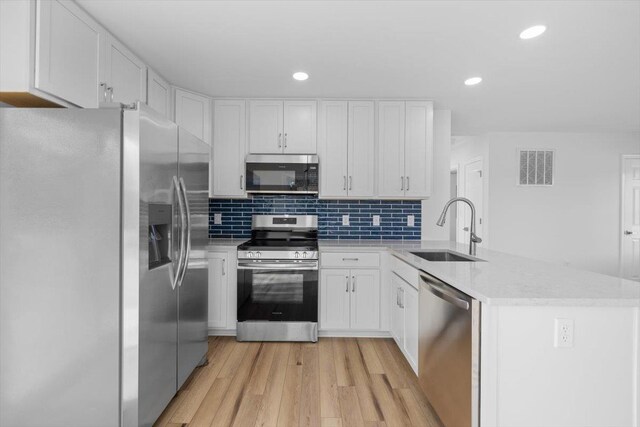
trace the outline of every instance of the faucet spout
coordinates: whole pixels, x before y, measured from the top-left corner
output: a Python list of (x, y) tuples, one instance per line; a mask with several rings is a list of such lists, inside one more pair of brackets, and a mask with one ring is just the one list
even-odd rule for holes
[(450, 206), (454, 203), (459, 202), (465, 203), (470, 207), (471, 211), (471, 216), (469, 250), (469, 254), (475, 256), (476, 254), (476, 244), (482, 242), (482, 239), (476, 235), (475, 222), (475, 207), (473, 203), (468, 199), (463, 197), (455, 197), (450, 200), (446, 203), (440, 216), (435, 225), (442, 226), (446, 223), (446, 215)]

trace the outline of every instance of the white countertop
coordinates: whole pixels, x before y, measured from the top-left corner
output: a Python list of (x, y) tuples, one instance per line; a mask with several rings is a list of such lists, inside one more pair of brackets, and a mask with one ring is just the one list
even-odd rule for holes
[[(640, 283), (614, 277), (507, 254), (478, 247), (476, 257), (485, 262), (431, 262), (413, 255), (412, 251), (451, 250), (464, 254), (468, 254), (468, 246), (449, 241), (347, 240), (319, 240), (320, 251), (346, 251), (387, 250), (411, 265), (432, 275), (484, 303), (499, 305), (543, 305), (566, 306), (617, 306), (640, 307)], [(235, 247), (248, 239), (209, 239), (209, 250)]]

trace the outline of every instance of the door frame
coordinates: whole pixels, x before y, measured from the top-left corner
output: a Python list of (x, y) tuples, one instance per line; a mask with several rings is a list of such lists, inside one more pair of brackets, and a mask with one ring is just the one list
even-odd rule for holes
[[(458, 165), (458, 197), (467, 197), (466, 176), (467, 166), (478, 161), (482, 161), (482, 210), (476, 210), (476, 214), (479, 218), (476, 218), (476, 227), (480, 217), (483, 221), (482, 228), (482, 233), (485, 235), (480, 235), (483, 241), (481, 245), (485, 248), (488, 248), (488, 233), (488, 215), (485, 215), (488, 210), (488, 198), (487, 194), (488, 186), (486, 179), (488, 178), (487, 171), (487, 167), (484, 156), (480, 155), (480, 156), (473, 157)], [(460, 215), (461, 210), (458, 210), (457, 218), (459, 222), (463, 220), (464, 215)], [(465, 224), (458, 224), (459, 226), (458, 230), (465, 226)], [(460, 233), (456, 233), (457, 239)]]
[(640, 154), (622, 154), (620, 158), (620, 168), (619, 172), (620, 178), (620, 184), (619, 217), (619, 244), (618, 267), (618, 273), (619, 277), (622, 277), (623, 271), (623, 245), (624, 227), (625, 191), (624, 166), (625, 160), (632, 159), (640, 159)]

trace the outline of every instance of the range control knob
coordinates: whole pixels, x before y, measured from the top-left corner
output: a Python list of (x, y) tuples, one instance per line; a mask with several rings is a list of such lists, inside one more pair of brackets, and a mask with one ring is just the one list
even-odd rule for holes
[(247, 255), (250, 259), (251, 258), (254, 256), (253, 252), (248, 252)]
[(296, 251), (294, 256), (296, 257), (294, 258), (299, 258), (300, 255), (299, 252)]
[(256, 257), (261, 257), (261, 252), (256, 252)]
[(307, 251), (303, 252), (303, 258), (307, 258), (307, 252), (305, 252)]

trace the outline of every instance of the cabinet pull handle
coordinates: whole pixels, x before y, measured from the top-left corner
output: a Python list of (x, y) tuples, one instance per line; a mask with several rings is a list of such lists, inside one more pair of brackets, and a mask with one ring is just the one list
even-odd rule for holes
[(410, 187), (410, 178), (408, 175), (406, 178), (406, 190), (409, 191)]
[(400, 304), (400, 308), (405, 308), (404, 305), (404, 289), (401, 288), (400, 291), (401, 291)]
[(282, 133), (279, 133), (278, 138), (278, 148), (282, 148)]
[(356, 280), (355, 276), (352, 276), (352, 292), (355, 292), (355, 288)]
[(343, 190), (346, 191), (347, 189), (347, 177), (345, 176), (343, 176)]
[(243, 175), (240, 175), (240, 187), (241, 191), (243, 189), (243, 185), (244, 177)]
[(287, 148), (287, 133), (285, 133), (284, 136), (284, 148)]
[(359, 261), (359, 258), (342, 258), (343, 261)]
[(404, 191), (404, 178), (403, 176), (399, 177), (401, 178), (401, 191)]
[(107, 88), (106, 83), (102, 82), (99, 85), (100, 88), (102, 88), (102, 98), (103, 102), (106, 102), (107, 100)]
[(346, 288), (345, 290), (348, 294), (349, 290), (349, 276), (345, 276), (346, 280)]
[(225, 267), (226, 261), (226, 259), (222, 259), (222, 274), (223, 276), (226, 275)]
[(107, 92), (109, 92), (110, 96), (110, 102), (113, 102), (114, 94), (114, 92), (113, 87), (107, 87)]
[(352, 190), (352, 176), (349, 176), (349, 190)]
[(396, 291), (396, 305), (399, 307), (400, 306), (399, 297), (400, 288), (397, 288)]

